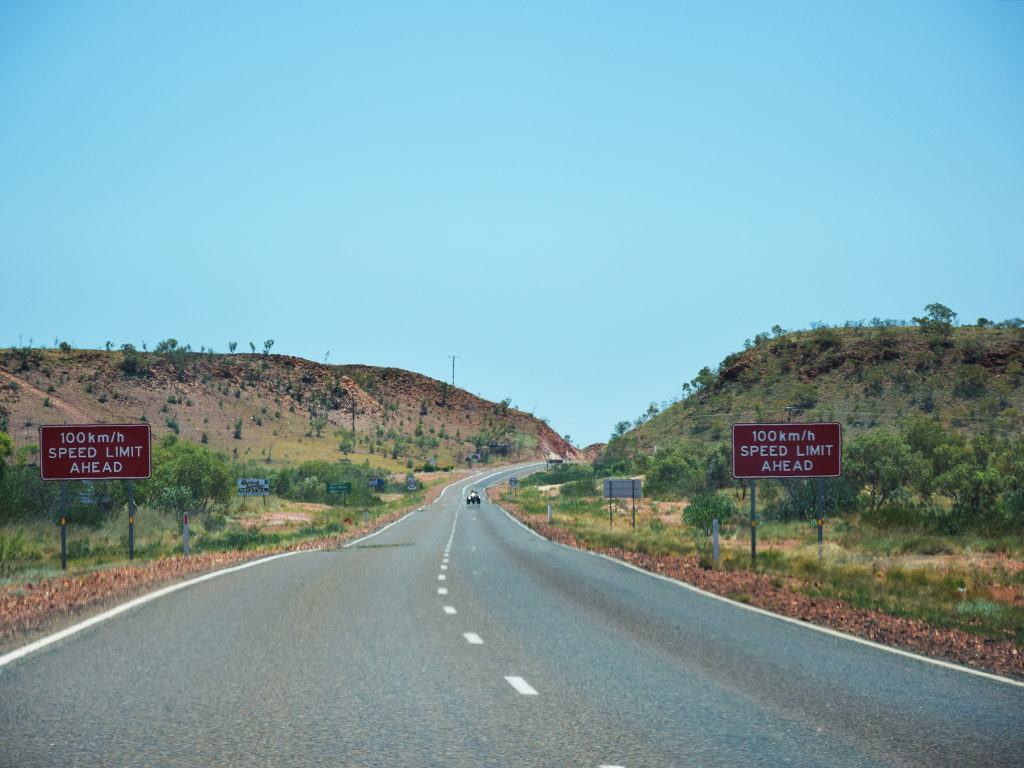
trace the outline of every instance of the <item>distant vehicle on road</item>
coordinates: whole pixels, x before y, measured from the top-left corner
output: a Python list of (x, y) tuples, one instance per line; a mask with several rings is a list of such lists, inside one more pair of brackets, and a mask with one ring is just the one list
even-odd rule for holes
[(469, 492), (467, 499), (467, 504), (480, 504), (482, 500), (475, 489)]

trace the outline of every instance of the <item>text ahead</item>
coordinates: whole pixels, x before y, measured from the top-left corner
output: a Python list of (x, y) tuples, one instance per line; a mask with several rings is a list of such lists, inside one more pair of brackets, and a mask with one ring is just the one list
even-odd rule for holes
[(732, 433), (733, 477), (738, 478), (811, 478), (838, 477), (841, 473), (842, 427), (840, 423), (812, 423), (804, 424), (734, 424)]
[(151, 432), (149, 424), (111, 425), (79, 425), (41, 426), (39, 431), (40, 441), (40, 472), (42, 480), (90, 480), (143, 479), (151, 477)]

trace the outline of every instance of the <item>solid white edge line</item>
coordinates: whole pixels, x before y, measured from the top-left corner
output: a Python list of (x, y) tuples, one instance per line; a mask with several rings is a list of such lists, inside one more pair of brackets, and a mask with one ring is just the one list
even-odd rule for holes
[(254, 560), (249, 562), (215, 571), (183, 582), (165, 587), (134, 599), (65, 629), (21, 647), (0, 657), (0, 668), (27, 655), (113, 617), (158, 598), (201, 582), (227, 574), (289, 556), (324, 551), (323, 548), (282, 553)]
[(523, 695), (538, 695), (538, 692), (521, 677), (517, 676), (505, 676), (505, 680), (519, 693)]
[(750, 611), (804, 628), (809, 629), (890, 653), (948, 669), (977, 676), (1010, 685), (1024, 688), (1024, 682), (996, 674), (933, 658), (885, 645), (837, 630), (796, 619), (753, 606), (748, 605), (708, 592), (688, 583), (677, 580), (667, 576), (649, 571), (622, 560), (599, 553), (573, 547), (548, 539), (524, 524), (499, 505), (500, 509), (514, 522), (543, 541), (577, 552), (598, 557), (648, 576), (656, 578), (734, 607)]

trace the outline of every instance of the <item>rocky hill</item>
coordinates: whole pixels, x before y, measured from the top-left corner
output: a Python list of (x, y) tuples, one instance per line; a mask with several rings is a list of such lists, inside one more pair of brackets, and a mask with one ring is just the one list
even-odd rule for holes
[(774, 334), (760, 334), (740, 352), (728, 356), (715, 369), (705, 368), (684, 390), (685, 398), (647, 419), (641, 417), (616, 443), (642, 451), (670, 445), (682, 439), (728, 440), (732, 423), (752, 421), (840, 421), (850, 435), (881, 427), (894, 427), (902, 416), (924, 415), (970, 434), (1012, 435), (1020, 432), (1024, 400), (1024, 332), (1018, 319), (995, 325), (983, 320), (974, 326), (956, 326), (943, 314), (918, 320), (917, 326), (877, 322), (873, 325), (853, 324), (787, 333), (776, 327)]
[(163, 343), (160, 352), (81, 350), (11, 349), (0, 351), (0, 421), (31, 464), (40, 424), (148, 421), (157, 437), (169, 431), (226, 452), (241, 461), (292, 464), (313, 459), (370, 461), (374, 464), (398, 470), (435, 456), (438, 465), (463, 463), (469, 454), (490, 444), (508, 445), (508, 449), (489, 449), (491, 460), (561, 457), (579, 458), (579, 453), (541, 420), (510, 408), (508, 402), (494, 403), (425, 376), (400, 369), (352, 365), (325, 365), (294, 357), (258, 353), (217, 355)]

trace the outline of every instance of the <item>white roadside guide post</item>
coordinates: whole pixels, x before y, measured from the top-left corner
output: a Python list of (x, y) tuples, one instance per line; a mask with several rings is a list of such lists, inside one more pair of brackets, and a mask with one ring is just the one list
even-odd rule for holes
[(550, 503), (547, 508), (548, 518), (548, 523), (552, 523), (552, 506)]
[(719, 523), (718, 519), (713, 519), (713, 554), (715, 563), (719, 561)]

